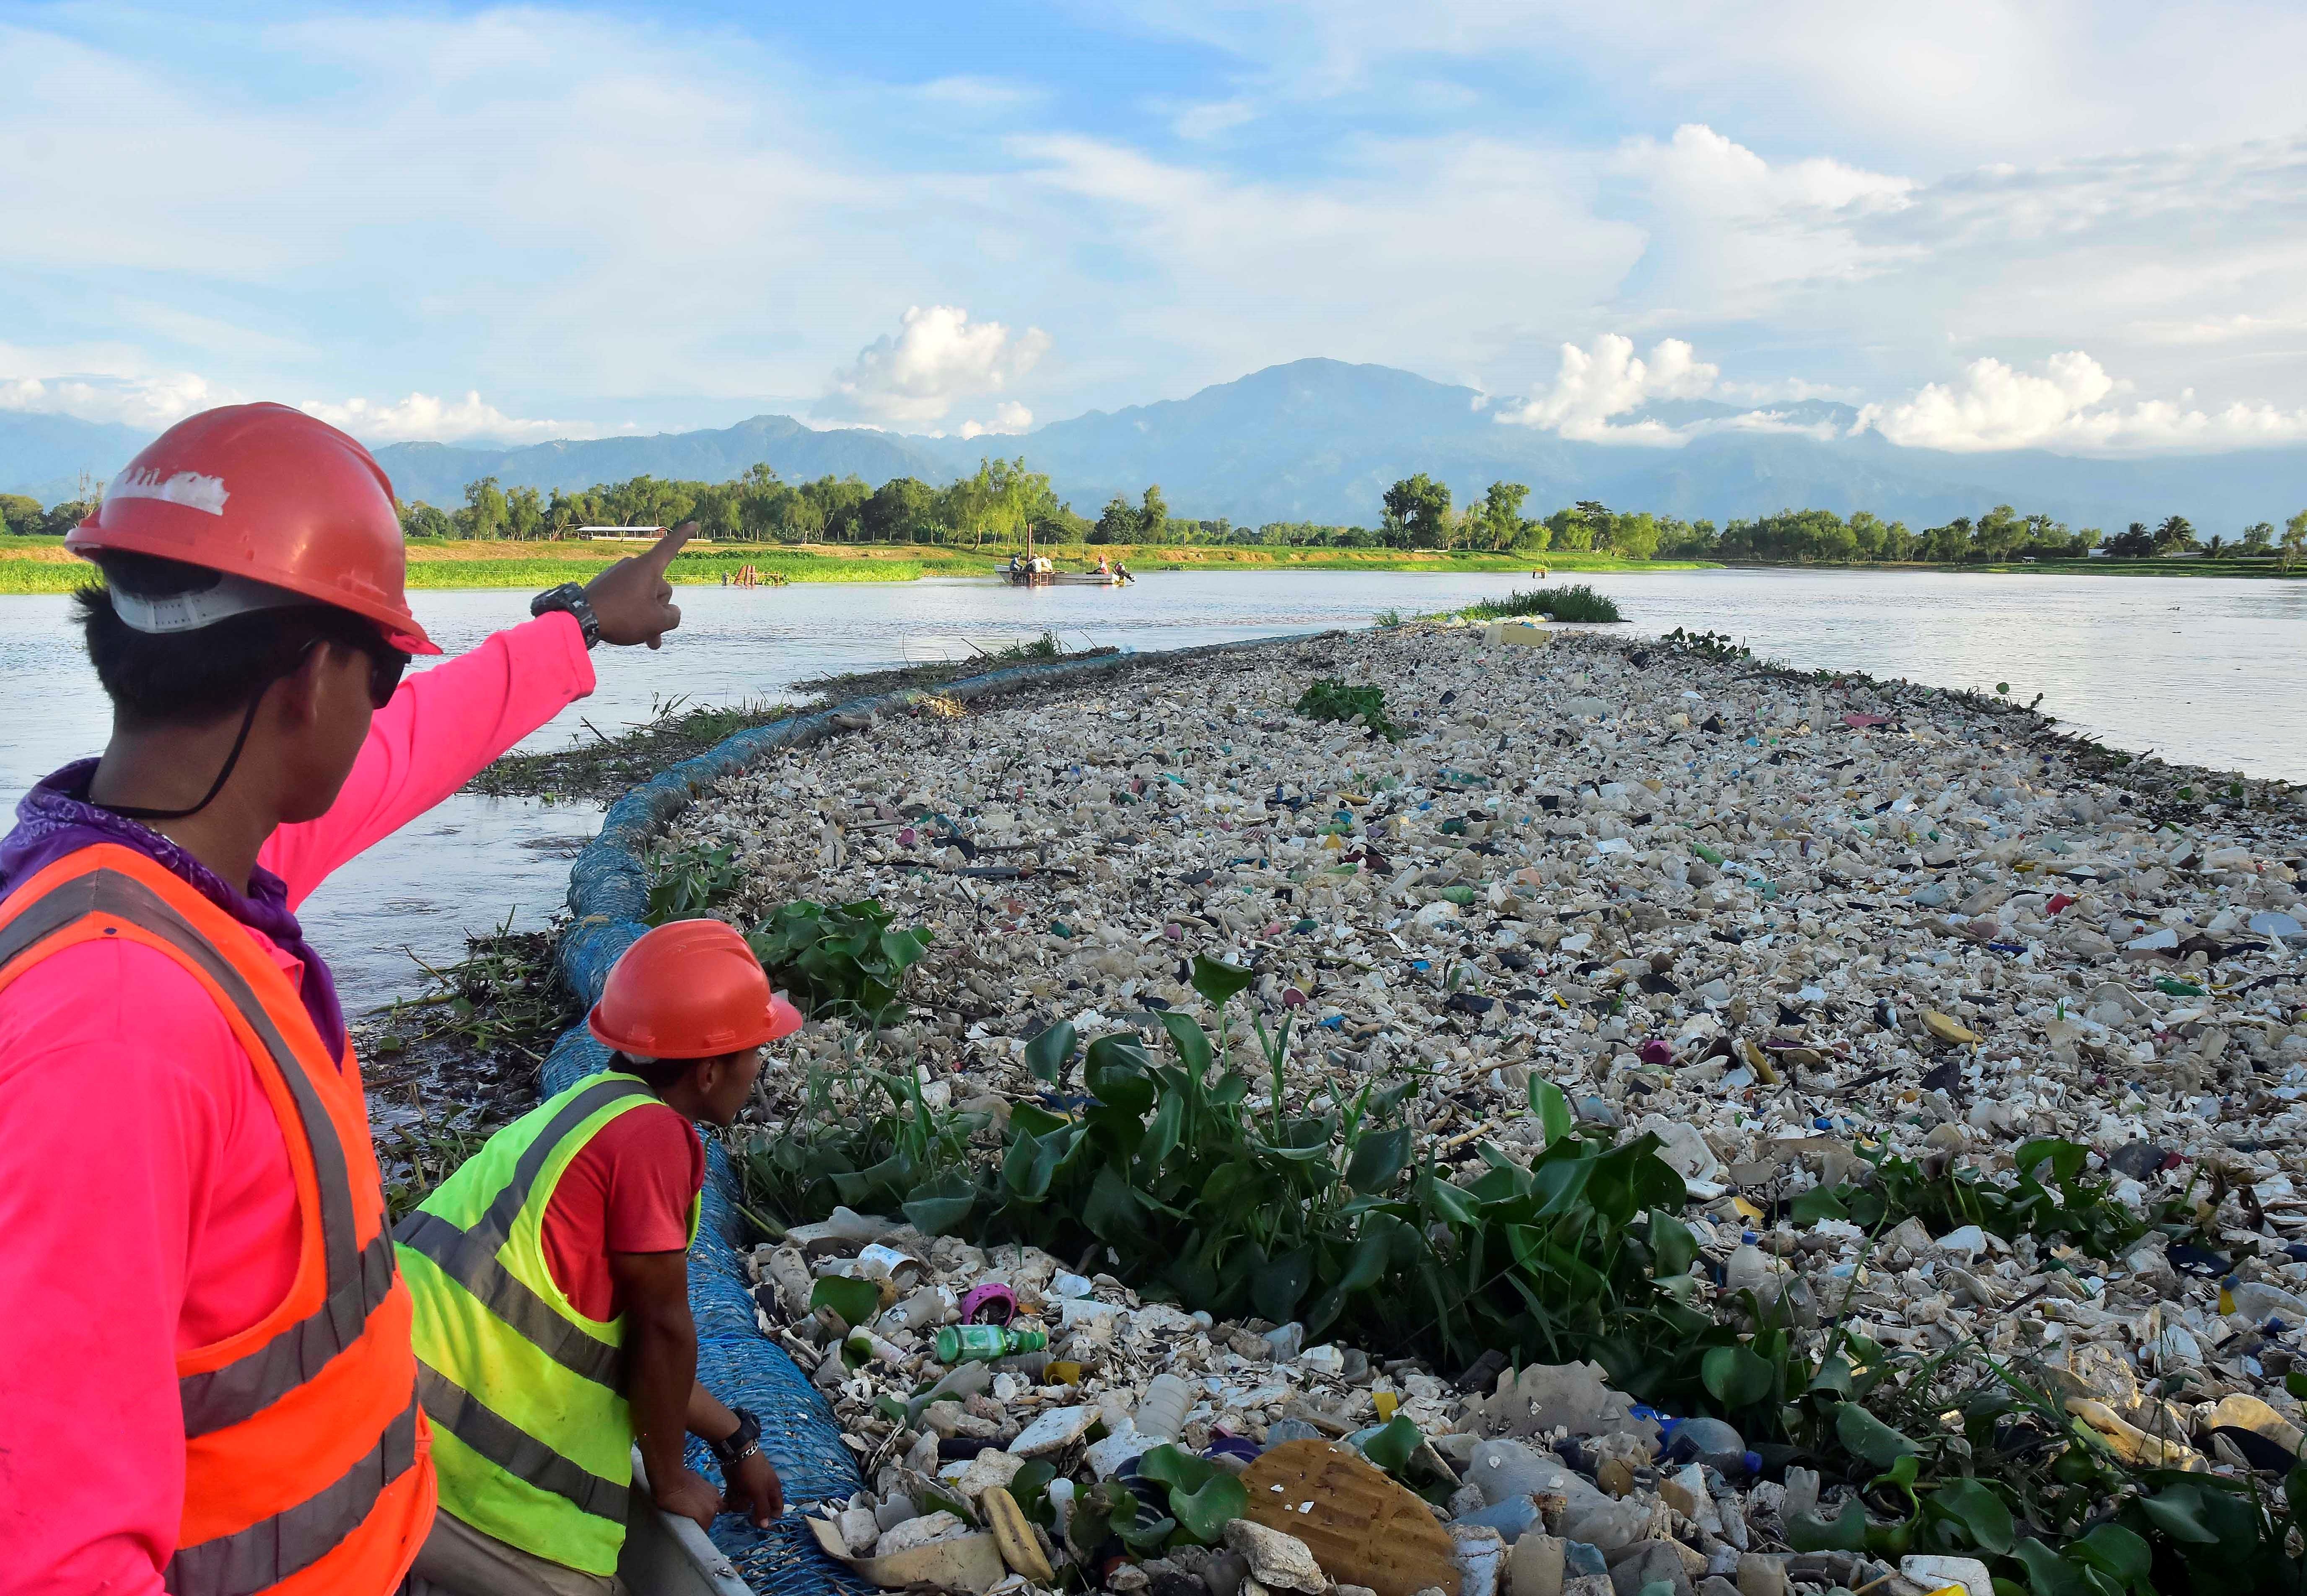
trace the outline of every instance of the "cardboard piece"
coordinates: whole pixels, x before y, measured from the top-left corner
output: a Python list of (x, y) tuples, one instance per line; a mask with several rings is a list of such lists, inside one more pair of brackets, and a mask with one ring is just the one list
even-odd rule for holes
[(1340, 1584), (1363, 1584), (1382, 1596), (1411, 1596), (1431, 1586), (1458, 1596), (1462, 1575), (1454, 1559), (1454, 1542), (1423, 1500), (1384, 1474), (1352, 1448), (1325, 1440), (1307, 1439), (1284, 1443), (1260, 1455), (1240, 1477), (1249, 1497), (1244, 1517), (1305, 1541), (1327, 1576)]

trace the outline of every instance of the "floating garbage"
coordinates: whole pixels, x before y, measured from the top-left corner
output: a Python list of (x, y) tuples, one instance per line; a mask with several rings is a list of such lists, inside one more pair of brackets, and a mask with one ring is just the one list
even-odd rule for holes
[[(1688, 1196), (1675, 1215), (1692, 1242), (1677, 1298), (1718, 1324), (1767, 1310), (1809, 1350), (1857, 1337), (1888, 1359), (1973, 1353), (2037, 1373), (2060, 1433), (2179, 1476), (2274, 1474), (2307, 1420), (2284, 1377), (2307, 1366), (2307, 991), (2297, 942), (2307, 827), (2289, 790), (2114, 758), (2005, 706), (1912, 685), (1774, 674), (1745, 659), (1562, 633), (1536, 648), (1472, 629), (1404, 629), (1314, 639), (1044, 690), (953, 717), (888, 715), (846, 736), (769, 756), (682, 812), (665, 845), (732, 847), (742, 885), (712, 911), (749, 927), (786, 904), (876, 902), (931, 940), (878, 1024), (814, 1021), (750, 1115), (765, 1141), (798, 1133), (865, 1045), (911, 1071), (925, 1116), (971, 1116), (982, 1148), (1016, 1116), (1059, 1123), (1094, 1106), (1081, 1048), (1125, 1033), (1162, 1047), (1172, 1018), (1216, 1019), (1192, 981), (1196, 955), (1244, 973), (1221, 1044), (1248, 1062), (1287, 1017), (1292, 1041), (1242, 1086), (1261, 1114), (1331, 1114), (1367, 1085), (1398, 1090), (1417, 1157), (1458, 1182), (1532, 1163), (1557, 1136), (1653, 1139)], [(981, 1532), (1014, 1583), (1201, 1596), (1264, 1589), (1503, 1596), (1617, 1592), (1985, 1591), (1988, 1558), (1840, 1543), (1886, 1506), (1868, 1480), (1825, 1476), (1721, 1419), (1651, 1412), (1594, 1363), (1438, 1369), (1302, 1324), (1216, 1317), (1105, 1271), (1113, 1260), (992, 1247), (846, 1210), (753, 1255), (761, 1320), (835, 1403), (871, 1489), (818, 1513), (854, 1567), (939, 1546), (982, 1576)], [(828, 1274), (874, 1282), (886, 1300), (867, 1326), (826, 1326), (809, 1296)], [(1314, 721), (1296, 708), (1316, 681), (1383, 687), (1382, 717)], [(1384, 1559), (1354, 1540), (1348, 1501), (1404, 1529)], [(964, 1300), (998, 1281), (1010, 1325), (974, 1326)]]

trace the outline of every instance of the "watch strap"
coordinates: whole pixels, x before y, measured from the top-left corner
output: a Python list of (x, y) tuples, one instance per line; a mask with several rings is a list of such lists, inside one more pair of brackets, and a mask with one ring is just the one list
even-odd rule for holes
[(572, 582), (562, 584), (538, 595), (532, 600), (531, 614), (536, 617), (555, 611), (567, 612), (579, 622), (586, 647), (590, 649), (599, 642), (600, 630), (598, 619), (582, 587)]
[(716, 1458), (726, 1468), (759, 1453), (761, 1427), (758, 1417), (745, 1408), (732, 1409), (738, 1420), (737, 1429), (728, 1437), (719, 1441), (708, 1443)]

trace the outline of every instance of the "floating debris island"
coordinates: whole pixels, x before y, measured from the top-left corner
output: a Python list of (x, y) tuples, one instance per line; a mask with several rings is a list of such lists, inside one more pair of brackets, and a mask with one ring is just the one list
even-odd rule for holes
[[(887, 1005), (810, 1025), (739, 1135), (751, 1205), (794, 1227), (753, 1254), (762, 1320), (832, 1400), (873, 1489), (821, 1511), (827, 1549), (879, 1583), (1213, 1595), (1762, 1592), (2141, 1589), (2297, 1569), (2298, 1538), (2280, 1481), (2302, 1440), (2291, 1374), (2307, 1316), (2307, 946), (2297, 888), (2307, 823), (2292, 789), (2114, 755), (1997, 698), (1768, 668), (1712, 637), (1633, 640), (1501, 625), (1378, 629), (1073, 679), (973, 710), (931, 699), (812, 747), (773, 754), (680, 816), (656, 860), (661, 880), (714, 861), (708, 913), (790, 935), (793, 904), (860, 905), (928, 938), (896, 950)], [(941, 1357), (937, 1335), (973, 1317), (1047, 1334), (1043, 1348)], [(882, 945), (860, 935), (810, 955), (872, 965)]]

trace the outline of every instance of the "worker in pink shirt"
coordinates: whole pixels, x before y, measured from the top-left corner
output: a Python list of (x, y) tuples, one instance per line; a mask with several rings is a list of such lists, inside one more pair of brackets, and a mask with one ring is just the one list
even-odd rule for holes
[(390, 481), (354, 439), (284, 406), (252, 405), (209, 411), (174, 426), (131, 462), (66, 545), (102, 567), (106, 586), (79, 595), (90, 654), (115, 713), (108, 747), (36, 785), (0, 847), (0, 1596), (56, 1592), (383, 1596), (399, 1587), (435, 1514), (429, 1431), (415, 1397), (408, 1292), (397, 1275), (356, 1062), (328, 967), (304, 938), (295, 911), (333, 870), (456, 791), (499, 754), (594, 686), (590, 647), (658, 642), (680, 621), (665, 573), (687, 528), (594, 579), (538, 596), (529, 621), (403, 682), (410, 655), (440, 653), (407, 610), (402, 540)]

